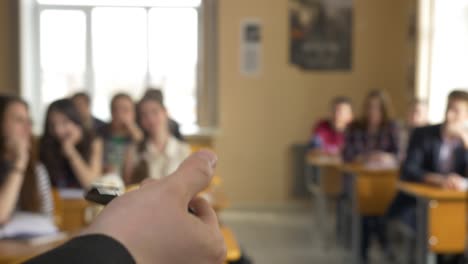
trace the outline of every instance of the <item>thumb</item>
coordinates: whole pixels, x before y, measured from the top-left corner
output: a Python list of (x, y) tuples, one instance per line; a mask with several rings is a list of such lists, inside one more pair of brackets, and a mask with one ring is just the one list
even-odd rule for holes
[(193, 154), (186, 159), (173, 174), (166, 178), (167, 180), (167, 184), (171, 186), (177, 193), (183, 203), (186, 207), (192, 199), (200, 192), (204, 190), (210, 184), (217, 161), (217, 157), (215, 153), (207, 150), (201, 150)]

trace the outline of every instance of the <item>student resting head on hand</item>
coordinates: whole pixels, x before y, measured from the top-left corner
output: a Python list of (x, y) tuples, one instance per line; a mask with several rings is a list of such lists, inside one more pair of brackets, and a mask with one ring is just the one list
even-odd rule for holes
[(51, 215), (53, 210), (53, 205), (48, 176), (46, 171), (42, 165), (38, 162), (31, 130), (31, 121), (27, 104), (19, 98), (10, 96), (0, 96), (0, 131), (1, 135), (0, 144), (0, 224), (7, 222), (13, 213), (17, 210), (40, 213)]
[(171, 134), (169, 126), (169, 118), (167, 110), (163, 103), (156, 97), (149, 95), (143, 97), (137, 107), (140, 127), (144, 130), (144, 140), (139, 144), (135, 144), (128, 149), (124, 166), (124, 179), (127, 184), (133, 184), (138, 183), (147, 178), (152, 178), (159, 179), (168, 175), (175, 171), (182, 161), (188, 157), (190, 153), (189, 146), (176, 138)]
[(102, 141), (95, 137), (93, 133), (85, 128), (81, 120), (77, 110), (71, 100), (67, 99), (62, 99), (52, 103), (47, 110), (44, 132), (40, 142), (40, 159), (46, 167), (48, 171), (53, 185), (60, 188), (64, 187), (87, 188), (101, 175), (102, 169)]

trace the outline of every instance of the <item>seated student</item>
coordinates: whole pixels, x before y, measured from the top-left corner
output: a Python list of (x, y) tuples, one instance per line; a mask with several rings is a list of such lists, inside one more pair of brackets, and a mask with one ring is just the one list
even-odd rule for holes
[(429, 124), (428, 117), (428, 112), (427, 101), (419, 99), (414, 99), (410, 104), (409, 111), (406, 118), (404, 126), (400, 130), (400, 160), (404, 161), (406, 154), (407, 146), (409, 139), (409, 137), (414, 129), (420, 127), (426, 126)]
[(103, 161), (103, 167), (104, 173), (115, 172), (121, 172), (122, 166), (127, 148), (132, 142), (136, 144), (143, 140), (143, 133), (136, 123), (135, 105), (131, 97), (127, 94), (123, 93), (119, 93), (114, 96), (111, 101), (111, 108), (112, 120), (98, 131), (104, 142)]
[(351, 101), (348, 97), (337, 97), (332, 100), (331, 107), (332, 115), (331, 119), (320, 120), (314, 127), (310, 145), (314, 149), (327, 154), (338, 155), (343, 148), (344, 140), (344, 132), (353, 119), (353, 111)]
[(167, 110), (163, 104), (158, 98), (151, 96), (145, 96), (138, 104), (137, 108), (140, 126), (144, 129), (145, 138), (142, 143), (129, 147), (124, 164), (124, 181), (128, 184), (133, 184), (141, 182), (144, 178), (152, 178), (159, 179), (168, 175), (175, 171), (182, 161), (186, 159), (191, 152), (189, 146), (172, 136), (169, 130), (169, 122)]
[(420, 128), (415, 130), (412, 135), (410, 140), (406, 159), (402, 167), (402, 179), (409, 181), (422, 182), (436, 186), (451, 189), (462, 189), (464, 180), (467, 176), (468, 162), (468, 92), (462, 91), (454, 91), (449, 94), (447, 108), (444, 123), (437, 125)]
[[(388, 99), (385, 93), (377, 90), (369, 93), (365, 100), (362, 117), (351, 124), (346, 133), (345, 138), (345, 146), (342, 154), (344, 162), (354, 162), (367, 163), (379, 166), (389, 166), (396, 165), (397, 156), (399, 149), (399, 136), (397, 127), (395, 123), (391, 118)], [(362, 222), (362, 233), (361, 256), (363, 263), (368, 263), (368, 250), (371, 239), (371, 235), (375, 232), (384, 251), (388, 253), (388, 245), (385, 234), (385, 219), (381, 217), (363, 217)]]
[[(178, 123), (176, 121), (169, 117), (169, 130), (172, 135), (176, 138), (184, 142), (184, 138), (180, 131), (180, 127)], [(160, 101), (164, 104), (164, 97), (162, 92), (160, 89), (148, 88), (145, 93), (146, 94), (142, 97), (152, 97)]]
[[(410, 138), (406, 159), (403, 164), (401, 170), (401, 179), (405, 181), (424, 183), (443, 188), (455, 190), (464, 190), (466, 187), (466, 180), (468, 169), (468, 92), (464, 91), (452, 91), (448, 98), (448, 103), (446, 111), (445, 120), (443, 124), (428, 126), (415, 129)], [(400, 193), (390, 209), (389, 215), (392, 217), (397, 217), (409, 227), (415, 231), (416, 225), (416, 217), (415, 200), (408, 196)], [(454, 256), (451, 261), (441, 261), (438, 263), (458, 263), (460, 256)], [(448, 256), (439, 256), (440, 260)]]
[(383, 91), (376, 90), (369, 93), (365, 100), (363, 113), (361, 118), (353, 122), (349, 127), (345, 135), (345, 142), (342, 154), (344, 162), (358, 162), (385, 165), (383, 166), (394, 164), (399, 150), (399, 138), (398, 127), (395, 122), (391, 119), (389, 101), (386, 95)]
[(31, 123), (27, 104), (19, 98), (6, 96), (0, 96), (0, 130), (2, 134), (0, 142), (0, 225), (5, 224), (16, 210), (35, 212), (48, 215), (52, 215), (53, 209), (53, 203), (47, 171), (37, 160), (31, 132)]
[(40, 159), (47, 169), (51, 179), (53, 186), (61, 188), (82, 188), (86, 189), (101, 175), (102, 169), (102, 141), (94, 136), (90, 131), (85, 128), (74, 105), (70, 99), (63, 99), (54, 102), (48, 107), (44, 130), (44, 134), (40, 141)]
[(90, 96), (86, 93), (85, 92), (81, 92), (73, 95), (71, 98), (80, 116), (85, 127), (90, 130), (94, 132), (102, 128), (105, 124), (106, 123), (102, 121), (97, 118), (92, 116), (91, 109), (91, 100)]

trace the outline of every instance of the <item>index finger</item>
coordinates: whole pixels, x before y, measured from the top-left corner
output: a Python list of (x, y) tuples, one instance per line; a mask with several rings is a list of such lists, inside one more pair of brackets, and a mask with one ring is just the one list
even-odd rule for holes
[(174, 173), (167, 178), (167, 182), (171, 187), (175, 188), (183, 203), (186, 205), (199, 193), (205, 189), (210, 185), (215, 167), (217, 162), (217, 158), (216, 154), (208, 150), (201, 150), (189, 156), (179, 167)]

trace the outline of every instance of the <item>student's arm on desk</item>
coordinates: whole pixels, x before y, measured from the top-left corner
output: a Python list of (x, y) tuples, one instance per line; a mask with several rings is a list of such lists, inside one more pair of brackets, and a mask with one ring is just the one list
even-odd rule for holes
[(76, 148), (75, 146), (64, 146), (65, 150), (64, 152), (70, 163), (73, 170), (77, 176), (78, 180), (83, 187), (87, 188), (98, 178), (102, 171), (102, 155), (103, 143), (101, 139), (96, 139), (92, 142), (91, 149), (91, 155), (89, 163), (85, 160), (83, 158)]
[(447, 188), (448, 189), (458, 189), (461, 184), (462, 177), (460, 175), (452, 174), (445, 176), (438, 173), (429, 172), (424, 169), (424, 157), (425, 153), (424, 146), (424, 135), (420, 132), (423, 130), (416, 129), (411, 136), (409, 143), (407, 152), (406, 159), (403, 163), (401, 171), (402, 175), (402, 180), (406, 181), (426, 183), (434, 186)]
[(419, 129), (415, 129), (410, 138), (409, 142), (405, 161), (403, 162), (401, 170), (402, 180), (406, 181), (415, 182), (425, 182), (439, 186), (440, 182), (440, 175), (431, 173), (423, 169), (424, 157), (424, 146), (423, 135)]
[(4, 182), (0, 187), (0, 224), (3, 224), (8, 221), (8, 217), (9, 218), (17, 203), (18, 198), (20, 191), (24, 178), (24, 173), (16, 169), (8, 173)]

